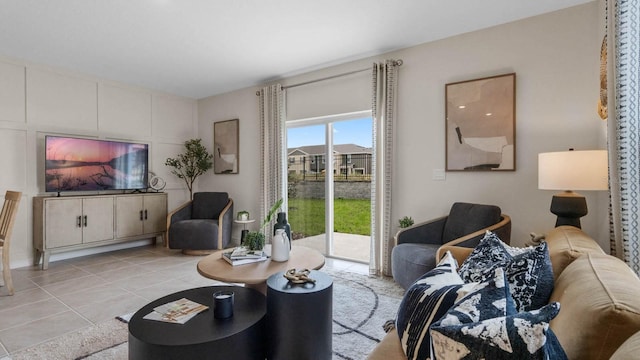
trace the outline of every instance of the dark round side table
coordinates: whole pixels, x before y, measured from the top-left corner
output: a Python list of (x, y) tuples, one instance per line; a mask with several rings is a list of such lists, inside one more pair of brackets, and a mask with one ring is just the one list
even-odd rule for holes
[(312, 359), (332, 359), (332, 278), (328, 275), (318, 271), (312, 270), (309, 276), (317, 282), (297, 285), (290, 282), (283, 276), (284, 272), (279, 272), (269, 277), (267, 281), (267, 358), (271, 360)]
[[(153, 301), (136, 312), (129, 322), (129, 359), (264, 359), (266, 351), (264, 339), (266, 305), (265, 296), (256, 290), (233, 286), (213, 286), (191, 289), (174, 293)], [(184, 324), (179, 324), (143, 319), (154, 307), (184, 298), (209, 306), (209, 309), (195, 316)], [(213, 293), (222, 290), (234, 291), (234, 315), (227, 319), (215, 319), (213, 313)]]

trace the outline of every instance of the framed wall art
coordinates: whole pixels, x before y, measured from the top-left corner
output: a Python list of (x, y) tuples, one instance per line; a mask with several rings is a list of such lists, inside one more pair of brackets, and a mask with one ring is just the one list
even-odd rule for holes
[(515, 73), (445, 84), (446, 147), (446, 171), (512, 171), (516, 170), (515, 155), (515, 88), (516, 78)]
[(239, 119), (214, 122), (213, 134), (214, 144), (214, 153), (213, 164), (215, 174), (237, 174), (239, 167)]

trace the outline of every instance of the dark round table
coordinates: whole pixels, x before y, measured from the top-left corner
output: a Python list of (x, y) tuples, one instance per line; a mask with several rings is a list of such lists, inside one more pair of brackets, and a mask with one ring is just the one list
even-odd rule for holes
[[(266, 352), (264, 334), (266, 307), (265, 296), (256, 290), (234, 286), (213, 286), (191, 289), (174, 293), (153, 301), (136, 312), (129, 322), (129, 359), (264, 359)], [(200, 313), (184, 324), (179, 324), (143, 319), (154, 307), (184, 298), (209, 306), (208, 310)], [(229, 289), (234, 292), (234, 315), (227, 319), (216, 319), (213, 315), (213, 292)]]
[(332, 293), (333, 278), (322, 272), (311, 270), (309, 277), (316, 280), (316, 282), (297, 285), (290, 282), (283, 276), (284, 272), (279, 272), (269, 277), (267, 281), (267, 358), (271, 360), (282, 359), (282, 360), (301, 359), (309, 360), (314, 359), (325, 359), (330, 360), (332, 356)]

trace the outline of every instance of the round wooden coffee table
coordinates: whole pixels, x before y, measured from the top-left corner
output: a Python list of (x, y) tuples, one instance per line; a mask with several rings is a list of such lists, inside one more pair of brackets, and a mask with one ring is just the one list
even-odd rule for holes
[(266, 295), (266, 281), (272, 274), (285, 271), (292, 268), (301, 269), (317, 270), (323, 267), (325, 263), (325, 257), (317, 250), (301, 246), (292, 246), (289, 260), (285, 262), (277, 262), (270, 259), (260, 262), (234, 266), (231, 265), (221, 258), (223, 252), (228, 250), (219, 250), (207, 256), (198, 262), (197, 269), (202, 276), (216, 280), (229, 283), (244, 283), (246, 287), (254, 288)]

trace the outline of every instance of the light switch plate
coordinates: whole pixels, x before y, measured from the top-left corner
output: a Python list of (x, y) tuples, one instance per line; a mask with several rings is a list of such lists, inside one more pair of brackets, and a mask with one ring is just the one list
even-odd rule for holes
[(432, 174), (432, 180), (439, 181), (443, 181), (447, 178), (446, 177), (444, 169), (433, 169)]

